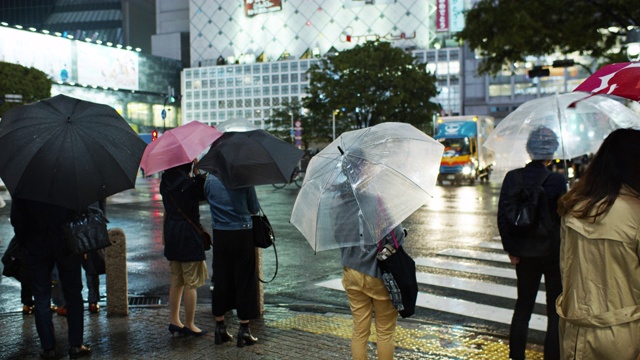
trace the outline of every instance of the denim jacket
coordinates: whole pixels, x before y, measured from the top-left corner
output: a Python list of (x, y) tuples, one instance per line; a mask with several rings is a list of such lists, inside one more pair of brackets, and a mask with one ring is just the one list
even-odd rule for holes
[(210, 207), (212, 222), (212, 228), (218, 230), (233, 230), (252, 229), (252, 224), (251, 215), (259, 213), (260, 205), (254, 187), (248, 187), (236, 189), (227, 189), (221, 181), (214, 175), (208, 173), (204, 188), (205, 194)]

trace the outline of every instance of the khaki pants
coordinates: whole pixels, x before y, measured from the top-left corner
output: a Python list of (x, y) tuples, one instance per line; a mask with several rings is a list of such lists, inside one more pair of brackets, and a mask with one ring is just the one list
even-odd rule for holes
[(377, 352), (379, 360), (389, 360), (393, 359), (394, 347), (394, 335), (398, 314), (391, 302), (389, 294), (382, 280), (362, 273), (353, 269), (344, 267), (342, 280), (350, 305), (354, 324), (351, 348), (353, 360), (367, 360), (367, 344), (370, 334), (372, 316), (375, 311), (375, 325), (377, 341)]

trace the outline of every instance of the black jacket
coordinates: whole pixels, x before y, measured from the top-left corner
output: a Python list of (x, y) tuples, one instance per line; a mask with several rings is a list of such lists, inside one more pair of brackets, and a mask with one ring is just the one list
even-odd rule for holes
[[(532, 185), (536, 182), (546, 173), (552, 172), (543, 184), (548, 201), (548, 209), (553, 225), (553, 235), (550, 240), (551, 240), (548, 256), (559, 257), (560, 239), (560, 218), (557, 211), (557, 204), (559, 199), (567, 190), (567, 183), (564, 176), (558, 173), (554, 173), (547, 169), (543, 163), (538, 161), (533, 161), (525, 166), (522, 174), (523, 184)], [(497, 222), (504, 249), (510, 254), (516, 256), (527, 256), (518, 252), (518, 241), (521, 240), (516, 238), (509, 233), (505, 213), (505, 200), (509, 191), (517, 185), (515, 169), (507, 173), (502, 184), (498, 206)]]
[(173, 261), (187, 262), (205, 260), (206, 258), (201, 237), (197, 231), (178, 210), (178, 206), (182, 211), (196, 226), (200, 226), (199, 202), (205, 200), (204, 191), (204, 177), (199, 175), (191, 178), (184, 172), (177, 170), (168, 170), (163, 173), (160, 188), (165, 210), (165, 218), (163, 232), (165, 245), (164, 254), (168, 260)]

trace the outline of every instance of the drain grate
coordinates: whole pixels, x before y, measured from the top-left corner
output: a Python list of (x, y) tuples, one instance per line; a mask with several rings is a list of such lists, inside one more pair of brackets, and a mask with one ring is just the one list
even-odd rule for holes
[(142, 306), (161, 305), (161, 298), (157, 297), (138, 296), (134, 297), (133, 296), (129, 296), (128, 300), (129, 304), (129, 306)]

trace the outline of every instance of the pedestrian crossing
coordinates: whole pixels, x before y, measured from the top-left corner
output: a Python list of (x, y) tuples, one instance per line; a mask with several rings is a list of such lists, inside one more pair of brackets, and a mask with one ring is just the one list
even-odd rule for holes
[[(516, 279), (515, 268), (504, 266), (510, 262), (508, 256), (504, 253), (466, 249), (459, 249), (449, 248), (441, 251), (431, 257), (419, 257), (414, 259), (418, 268), (416, 276), (419, 285), (433, 286), (469, 294), (471, 299), (475, 295), (489, 296), (502, 299), (515, 300), (517, 296), (517, 290), (512, 279)], [(510, 325), (513, 308), (508, 308), (419, 291), (416, 307), (434, 310), (462, 316)], [(546, 331), (547, 321), (546, 316), (534, 313), (531, 318), (529, 326), (533, 330)], [(340, 278), (317, 282), (317, 286), (340, 291), (344, 291)], [(495, 241), (479, 243), (480, 248), (489, 250), (502, 250), (501, 244)], [(540, 290), (537, 296), (536, 303), (544, 306), (546, 302), (546, 291)], [(483, 279), (469, 277), (469, 274), (483, 275)], [(443, 270), (457, 275), (446, 275), (438, 274)], [(509, 279), (513, 285), (503, 285), (505, 279)], [(495, 282), (486, 280), (495, 278)]]

